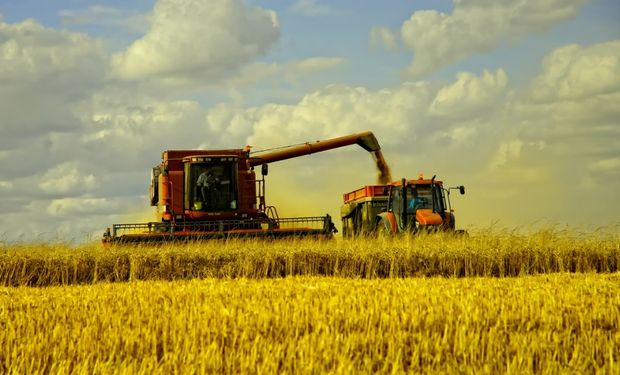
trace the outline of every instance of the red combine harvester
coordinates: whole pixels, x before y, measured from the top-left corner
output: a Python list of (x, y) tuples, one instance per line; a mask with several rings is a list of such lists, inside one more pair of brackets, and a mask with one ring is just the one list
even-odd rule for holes
[(395, 181), (385, 185), (368, 185), (343, 195), (344, 204), (341, 208), (341, 215), (344, 237), (354, 237), (363, 235), (392, 234), (409, 232), (413, 233), (420, 230), (433, 230), (452, 231), (456, 233), (465, 233), (461, 230), (455, 230), (455, 219), (454, 212), (451, 208), (450, 195), (450, 190), (459, 190), (461, 194), (465, 193), (464, 185), (445, 189), (442, 181), (435, 180), (435, 176), (430, 179), (425, 179), (421, 174), (417, 180), (407, 180)]
[[(150, 192), (151, 205), (156, 206), (159, 221), (135, 224), (115, 224), (104, 233), (103, 243), (146, 242), (236, 237), (274, 237), (303, 236), (332, 237), (336, 230), (330, 216), (287, 218), (279, 218), (275, 207), (267, 206), (265, 198), (265, 177), (268, 173), (268, 164), (274, 162), (355, 144), (370, 152), (380, 151), (380, 146), (372, 132), (365, 132), (342, 137), (287, 147), (268, 152), (250, 152), (250, 148), (223, 150), (171, 150), (163, 152), (161, 163), (152, 169)], [(255, 166), (261, 166), (262, 178), (257, 180), (254, 170)]]

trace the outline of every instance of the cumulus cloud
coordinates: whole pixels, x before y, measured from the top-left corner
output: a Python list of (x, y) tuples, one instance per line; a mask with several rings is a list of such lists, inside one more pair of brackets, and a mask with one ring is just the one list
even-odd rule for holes
[[(60, 84), (59, 79), (65, 79), (71, 74), (82, 78), (94, 72), (101, 73), (102, 47), (101, 43), (84, 34), (65, 31), (60, 31), (44, 27), (32, 19), (13, 24), (9, 24), (0, 20), (0, 80), (6, 84), (30, 83), (44, 80), (55, 81)], [(66, 87), (70, 93), (72, 87)]]
[[(295, 105), (268, 105), (245, 112), (244, 117), (250, 117), (246, 121), (254, 124), (254, 134), (248, 139), (251, 144), (274, 146), (288, 143), (287, 139), (305, 137), (318, 139), (373, 128), (383, 135), (384, 143), (405, 147), (408, 142), (431, 138), (438, 140), (448, 137), (456, 141), (471, 137), (475, 132), (485, 127), (480, 125), (475, 129), (467, 122), (473, 119), (487, 118), (495, 113), (494, 107), (501, 103), (507, 84), (506, 72), (499, 70), (495, 72), (486, 71), (481, 75), (460, 73), (454, 82), (439, 88), (426, 82), (406, 83), (390, 89), (370, 90), (366, 88), (332, 85), (305, 96)], [(435, 146), (424, 141), (415, 147), (419, 150), (431, 149)]]
[(46, 210), (47, 213), (53, 216), (74, 215), (76, 214), (81, 215), (100, 215), (113, 213), (117, 213), (119, 209), (118, 205), (105, 198), (63, 198), (61, 199), (56, 199), (51, 201)]
[(81, 117), (84, 129), (76, 140), (80, 146), (80, 155), (89, 160), (93, 160), (94, 155), (106, 156), (97, 162), (96, 169), (100, 172), (132, 172), (148, 171), (149, 167), (157, 163), (163, 150), (168, 149), (188, 149), (195, 148), (203, 142), (211, 148), (217, 139), (206, 125), (205, 110), (198, 102), (190, 100), (181, 100), (168, 102), (151, 100), (141, 101), (126, 101), (124, 97), (115, 97), (112, 92), (99, 93), (82, 109), (83, 113)]
[(289, 143), (291, 138), (299, 139), (305, 137), (318, 139), (346, 133), (352, 133), (369, 128), (390, 129), (393, 135), (405, 133), (415, 127), (422, 127), (420, 121), (414, 124), (409, 121), (410, 115), (417, 110), (424, 113), (429, 103), (429, 96), (433, 94), (427, 84), (405, 84), (397, 88), (374, 91), (361, 87), (353, 87), (338, 85), (330, 85), (316, 92), (307, 95), (295, 105), (267, 105), (253, 110), (247, 113), (251, 117), (254, 124), (254, 133), (248, 140), (253, 144), (272, 146)]
[(92, 190), (96, 182), (95, 176), (91, 173), (80, 172), (73, 162), (66, 162), (49, 170), (43, 175), (39, 184), (40, 189), (47, 193), (51, 193), (55, 194), (59, 193), (66, 194), (74, 191), (85, 192)]
[(144, 36), (133, 43), (127, 50), (112, 57), (112, 65), (115, 76), (125, 80), (157, 80), (181, 85), (206, 83), (219, 80), (267, 51), (279, 38), (279, 26), (275, 12), (256, 7), (250, 8), (240, 0), (220, 0), (207, 2), (196, 0), (159, 0), (154, 7), (150, 20), (150, 29)]
[(617, 131), (617, 121), (620, 110), (614, 103), (620, 98), (620, 79), (618, 75), (620, 67), (620, 43), (618, 40), (586, 46), (566, 46), (552, 51), (543, 61), (541, 73), (530, 84), (518, 109), (523, 115), (528, 124), (540, 124), (540, 114), (545, 112), (553, 115), (553, 123), (544, 127), (558, 135), (580, 137), (587, 131), (589, 138), (603, 134), (607, 136)]
[(555, 24), (572, 18), (576, 15), (579, 8), (587, 0), (540, 0), (506, 1), (474, 0), (465, 1), (455, 0), (452, 15), (432, 10), (415, 11), (401, 27), (401, 37), (404, 44), (414, 52), (414, 59), (409, 68), (410, 73), (415, 76), (424, 75), (439, 67), (457, 62), (475, 53), (487, 52), (495, 48), (504, 41), (517, 39), (527, 34), (543, 31)]
[[(2, 163), (1, 179), (5, 182), (4, 188), (11, 193), (0, 205), (3, 210), (20, 211), (19, 206), (43, 194), (62, 194), (47, 179), (53, 179), (53, 172), (47, 173), (49, 169), (66, 162), (75, 156), (71, 151), (75, 145), (57, 142), (65, 136), (81, 130), (82, 125), (75, 111), (81, 101), (102, 86), (106, 60), (101, 41), (84, 34), (46, 28), (32, 19), (12, 24), (0, 21), (0, 112), (2, 116), (0, 123), (0, 159)], [(78, 178), (69, 169), (69, 176)], [(57, 181), (61, 187), (67, 181)], [(81, 183), (89, 184), (89, 177)]]
[(104, 58), (101, 42), (84, 34), (62, 31), (46, 28), (32, 19), (10, 25), (0, 20), (0, 113), (2, 113), (0, 149), (16, 147), (25, 140), (47, 131), (64, 131), (75, 129), (78, 125), (70, 109), (65, 103), (74, 103), (82, 97), (101, 85), (103, 72)]
[(572, 100), (583, 100), (595, 95), (601, 95), (617, 93), (620, 89), (620, 41), (612, 41), (587, 47), (576, 45), (570, 45), (557, 49), (544, 59), (542, 73), (533, 81), (531, 89), (533, 99), (539, 101)]
[(550, 52), (543, 62), (540, 73), (525, 90), (506, 106), (504, 120), (508, 122), (503, 137), (489, 166), (494, 185), (507, 187), (504, 191), (513, 193), (513, 199), (527, 198), (526, 208), (514, 206), (516, 216), (532, 215), (532, 210), (544, 213), (548, 218), (573, 224), (592, 223), (607, 225), (617, 217), (616, 208), (608, 202), (614, 202), (616, 193), (620, 188), (620, 176), (617, 172), (620, 158), (620, 114), (616, 104), (620, 99), (620, 89), (610, 75), (611, 84), (601, 84), (597, 81), (599, 77), (591, 72), (592, 64), (582, 62), (603, 61), (600, 73), (606, 76), (615, 67), (613, 62), (620, 53), (617, 41), (586, 46), (565, 46)]
[(441, 114), (453, 117), (463, 116), (467, 116), (469, 111), (474, 111), (476, 112), (497, 104), (497, 99), (507, 87), (508, 79), (507, 75), (501, 68), (494, 73), (485, 70), (480, 77), (470, 73), (459, 73), (455, 82), (440, 89), (430, 106), (430, 112), (436, 114)]

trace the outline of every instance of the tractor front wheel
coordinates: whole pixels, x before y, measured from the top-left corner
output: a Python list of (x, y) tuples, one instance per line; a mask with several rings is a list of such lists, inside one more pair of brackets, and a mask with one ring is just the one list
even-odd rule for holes
[(377, 220), (376, 225), (376, 229), (377, 237), (380, 238), (388, 238), (392, 236), (392, 232), (388, 226), (388, 223), (384, 220), (379, 219), (381, 220)]

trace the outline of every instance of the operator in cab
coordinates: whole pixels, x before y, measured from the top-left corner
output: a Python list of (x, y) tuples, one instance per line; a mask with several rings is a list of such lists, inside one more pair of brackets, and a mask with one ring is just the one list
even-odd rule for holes
[(199, 176), (196, 183), (199, 191), (202, 203), (202, 210), (209, 208), (213, 209), (217, 200), (217, 187), (220, 182), (219, 178), (210, 170), (204, 170)]

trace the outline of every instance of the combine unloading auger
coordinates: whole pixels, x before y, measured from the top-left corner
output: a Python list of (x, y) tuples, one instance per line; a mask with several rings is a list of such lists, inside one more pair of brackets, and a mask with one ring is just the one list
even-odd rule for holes
[[(326, 140), (306, 143), (269, 152), (250, 153), (249, 149), (209, 150), (171, 150), (163, 152), (161, 163), (152, 169), (150, 193), (151, 205), (156, 206), (159, 221), (155, 222), (132, 224), (115, 224), (104, 233), (103, 243), (134, 243), (179, 240), (193, 240), (236, 237), (272, 237), (309, 236), (330, 238), (336, 230), (330, 216), (286, 218), (279, 218), (274, 207), (265, 205), (265, 178), (268, 164), (274, 162), (357, 144), (369, 152), (378, 152), (381, 146), (371, 131)], [(262, 179), (257, 179), (254, 170), (255, 166), (262, 166)]]

